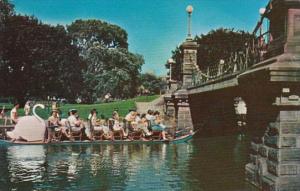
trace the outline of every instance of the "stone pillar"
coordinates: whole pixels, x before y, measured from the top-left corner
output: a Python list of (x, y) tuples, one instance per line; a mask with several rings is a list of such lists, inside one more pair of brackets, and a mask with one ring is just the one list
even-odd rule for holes
[(177, 81), (170, 81), (169, 84), (169, 91), (172, 92), (176, 91), (178, 89), (178, 85)]
[(183, 61), (181, 69), (182, 78), (182, 82), (183, 88), (187, 88), (193, 85), (193, 74), (196, 70), (197, 66), (197, 46), (198, 48), (197, 42), (188, 39), (181, 45), (181, 49), (183, 54)]
[(270, 123), (264, 135), (261, 139), (257, 139), (252, 142), (251, 145), (250, 163), (246, 165), (246, 180), (263, 190), (272, 191), (291, 191), (300, 190), (300, 100), (298, 96), (291, 96), (287, 97), (283, 97), (277, 98), (273, 106), (278, 108), (278, 114), (276, 120)]
[(267, 53), (269, 57), (276, 56), (280, 54), (285, 53), (298, 54), (300, 51), (299, 47), (300, 39), (300, 0), (272, 0), (267, 7), (267, 13), (264, 15), (270, 20), (270, 27), (269, 27), (271, 42), (269, 43)]
[(171, 116), (175, 118), (176, 118), (175, 113), (175, 107), (172, 96), (171, 94), (168, 94), (164, 96), (165, 108), (165, 113), (167, 116)]
[(185, 89), (181, 89), (174, 93), (175, 110), (177, 122), (177, 130), (181, 130), (188, 131), (193, 130), (193, 126), (190, 108), (187, 91)]

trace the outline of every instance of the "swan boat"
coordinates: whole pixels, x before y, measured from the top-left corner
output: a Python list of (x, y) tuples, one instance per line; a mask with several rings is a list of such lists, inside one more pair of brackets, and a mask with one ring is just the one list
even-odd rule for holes
[[(186, 142), (190, 140), (196, 132), (191, 131), (187, 133), (183, 133), (183, 131), (176, 133), (175, 137), (167, 140), (126, 140), (128, 139), (122, 140), (95, 140), (91, 141), (87, 140), (79, 141), (81, 140), (75, 141), (57, 141), (46, 143), (43, 141), (44, 137), (44, 133), (46, 129), (46, 123), (42, 118), (37, 115), (35, 111), (37, 107), (45, 108), (45, 106), (41, 104), (38, 104), (33, 107), (33, 116), (29, 116), (21, 117), (16, 125), (12, 131), (8, 131), (4, 136), (0, 137), (0, 145), (5, 145), (9, 146), (14, 145), (84, 145), (107, 144), (164, 144), (168, 144), (172, 143), (177, 144)], [(27, 140), (25, 141), (19, 141), (17, 137), (21, 137)], [(2, 130), (6, 132), (6, 127), (3, 127)], [(10, 138), (12, 139), (7, 139), (7, 134)], [(11, 129), (11, 127), (7, 127), (7, 129)]]

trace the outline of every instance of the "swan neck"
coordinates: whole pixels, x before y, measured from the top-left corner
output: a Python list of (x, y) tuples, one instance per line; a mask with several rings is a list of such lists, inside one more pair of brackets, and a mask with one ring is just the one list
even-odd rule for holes
[(36, 114), (36, 108), (39, 107), (44, 108), (44, 105), (40, 104), (38, 104), (34, 106), (33, 109), (33, 114), (36, 118), (42, 122), (43, 120), (41, 117)]

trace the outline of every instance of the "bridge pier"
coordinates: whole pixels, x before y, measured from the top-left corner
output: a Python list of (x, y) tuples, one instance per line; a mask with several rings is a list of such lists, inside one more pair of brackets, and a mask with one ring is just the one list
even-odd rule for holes
[(287, 97), (280, 97), (276, 98), (276, 102), (273, 104), (277, 111), (277, 116), (272, 123), (270, 122), (263, 137), (255, 139), (251, 144), (250, 163), (246, 165), (246, 180), (263, 190), (272, 191), (287, 190), (285, 191), (296, 190), (300, 190), (300, 115), (300, 100), (299, 96), (292, 95)]
[(183, 89), (181, 89), (174, 93), (174, 98), (175, 112), (175, 116), (177, 120), (177, 130), (187, 130), (185, 131), (193, 130), (193, 124), (192, 119), (189, 102), (187, 90)]

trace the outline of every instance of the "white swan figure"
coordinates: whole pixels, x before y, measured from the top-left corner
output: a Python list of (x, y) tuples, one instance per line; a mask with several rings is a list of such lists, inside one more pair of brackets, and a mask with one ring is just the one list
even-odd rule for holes
[(37, 104), (33, 106), (33, 114), (39, 121), (43, 122), (44, 120), (40, 117), (37, 115), (35, 111), (37, 107), (39, 107), (43, 109), (45, 109), (45, 105), (41, 104)]
[(44, 120), (36, 114), (36, 111), (35, 111), (37, 107), (41, 107), (44, 110), (45, 106), (41, 104), (36, 104), (33, 108), (33, 115), (35, 116), (28, 116), (20, 117), (13, 131), (9, 132), (7, 132), (8, 136), (15, 139), (22, 138), (28, 141), (41, 141), (44, 139), (44, 135), (46, 128), (46, 124)]

